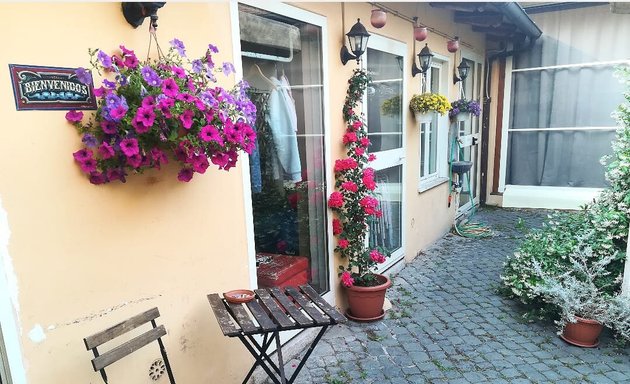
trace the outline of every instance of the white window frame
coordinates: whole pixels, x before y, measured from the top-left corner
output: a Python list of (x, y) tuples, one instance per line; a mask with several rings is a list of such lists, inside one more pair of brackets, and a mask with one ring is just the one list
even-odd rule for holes
[[(419, 176), (418, 189), (419, 193), (429, 190), (448, 181), (448, 136), (450, 125), (448, 114), (442, 115), (438, 114), (437, 119), (438, 123), (436, 129), (437, 138), (436, 155), (436, 172), (422, 176), (421, 161), (419, 165), (418, 178)], [(449, 67), (449, 61), (448, 57), (435, 53), (431, 67), (440, 69), (440, 93), (450, 100)], [(427, 140), (425, 144), (426, 148), (422, 148), (421, 131), (422, 127), (418, 126), (419, 159), (424, 159), (424, 165), (428, 170), (428, 159), (429, 153)], [(431, 82), (431, 71), (429, 69), (426, 79), (427, 89)], [(422, 93), (422, 80), (419, 91)]]
[[(368, 42), (367, 48), (373, 49), (399, 56), (403, 58), (402, 89), (402, 142), (399, 148), (374, 153), (377, 159), (369, 164), (375, 171), (400, 166), (401, 166), (402, 177), (401, 178), (401, 246), (389, 257), (385, 263), (378, 265), (376, 272), (380, 273), (385, 271), (397, 263), (404, 259), (406, 243), (405, 229), (406, 217), (406, 146), (406, 122), (409, 116), (409, 111), (406, 107), (409, 101), (407, 95), (407, 81), (411, 64), (407, 58), (407, 44), (381, 35), (372, 34)], [(367, 62), (369, 59), (366, 48), (365, 59), (361, 61), (361, 65), (364, 70), (367, 70)], [(363, 102), (364, 110), (367, 110), (367, 96), (364, 95)]]
[[(330, 128), (330, 112), (328, 108), (330, 104), (329, 85), (329, 62), (327, 17), (283, 3), (252, 1), (230, 1), (230, 11), (232, 27), (233, 56), (232, 60), (236, 70), (236, 81), (242, 80), (243, 72), (241, 57), (240, 30), (238, 4), (240, 3), (261, 9), (308, 23), (321, 28), (322, 52), (323, 116), (324, 152), (326, 187), (327, 191), (334, 190), (334, 177), (331, 166), (332, 162)], [(244, 204), (247, 239), (248, 258), (250, 277), (250, 285), (252, 289), (258, 287), (256, 268), (256, 259), (252, 201), (251, 196), (251, 186), (248, 156), (241, 156), (243, 182)], [(329, 268), (329, 290), (321, 295), (327, 302), (334, 304), (336, 291), (338, 287), (336, 258), (332, 257), (334, 250), (332, 231), (332, 217), (329, 213), (327, 217), (327, 232), (328, 236), (327, 251)]]

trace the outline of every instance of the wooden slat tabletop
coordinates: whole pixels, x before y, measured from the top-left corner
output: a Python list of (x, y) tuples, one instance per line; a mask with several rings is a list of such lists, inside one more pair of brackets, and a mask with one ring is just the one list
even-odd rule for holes
[(317, 326), (323, 326), (347, 322), (346, 318), (327, 302), (309, 285), (303, 285), (299, 287), (255, 289), (256, 299), (245, 304), (236, 304), (227, 302), (217, 294), (208, 294), (208, 299), (222, 331), (225, 336), (232, 337), (242, 335), (263, 334), (271, 332), (295, 329), (302, 329)]

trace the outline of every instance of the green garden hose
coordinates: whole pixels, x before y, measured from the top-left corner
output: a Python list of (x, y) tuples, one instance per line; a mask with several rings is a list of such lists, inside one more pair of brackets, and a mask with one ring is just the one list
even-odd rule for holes
[[(466, 177), (468, 186), (469, 198), (472, 207), (469, 215), (465, 223), (458, 225), (455, 219), (454, 228), (455, 232), (460, 236), (468, 238), (487, 238), (493, 236), (492, 230), (486, 225), (476, 222), (470, 221), (476, 212), (471, 184), (470, 170), (466, 172)], [(454, 153), (455, 145), (459, 150), (459, 155), (461, 159), (463, 156), (463, 151), (455, 134), (453, 136), (453, 140), (451, 148), (450, 165), (455, 160)], [(452, 191), (453, 191), (452, 184), (452, 165), (449, 174), (449, 207), (450, 207)]]

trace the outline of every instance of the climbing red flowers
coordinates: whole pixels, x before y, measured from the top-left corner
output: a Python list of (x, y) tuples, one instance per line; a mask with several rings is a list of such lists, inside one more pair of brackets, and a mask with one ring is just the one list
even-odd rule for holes
[(389, 255), (387, 251), (378, 247), (367, 247), (366, 243), (369, 227), (368, 223), (382, 215), (378, 205), (378, 200), (374, 195), (377, 186), (374, 179), (375, 171), (366, 165), (376, 157), (368, 153), (370, 142), (367, 136), (367, 128), (361, 116), (355, 112), (370, 80), (369, 76), (362, 69), (356, 69), (349, 83), (349, 87), (343, 109), (344, 119), (346, 123), (346, 132), (343, 136), (342, 142), (346, 149), (346, 157), (335, 161), (334, 168), (337, 191), (332, 192), (328, 200), (328, 205), (338, 216), (333, 219), (333, 234), (338, 238), (336, 250), (347, 263), (340, 266), (341, 283), (346, 287), (359, 286), (371, 286), (379, 284), (373, 272), (375, 266), (384, 262)]

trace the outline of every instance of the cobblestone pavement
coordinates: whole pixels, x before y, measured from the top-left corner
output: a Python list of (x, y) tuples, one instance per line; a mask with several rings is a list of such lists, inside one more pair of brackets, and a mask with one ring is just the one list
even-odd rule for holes
[[(490, 225), (496, 234), (493, 238), (476, 240), (447, 234), (393, 277), (394, 286), (387, 293), (394, 306), (383, 321), (366, 324), (352, 322), (331, 328), (316, 348), (296, 382), (324, 384), (361, 383), (397, 384), (412, 383), (630, 383), (630, 347), (620, 347), (606, 330), (599, 347), (590, 349), (571, 346), (558, 337), (553, 323), (544, 321), (528, 322), (523, 317), (524, 309), (514, 302), (495, 293), (500, 281), (499, 277), (505, 257), (513, 252), (526, 228), (539, 227), (548, 212), (529, 210), (507, 210), (486, 208), (477, 214), (474, 219)], [(293, 360), (287, 363), (289, 373), (297, 363)]]

